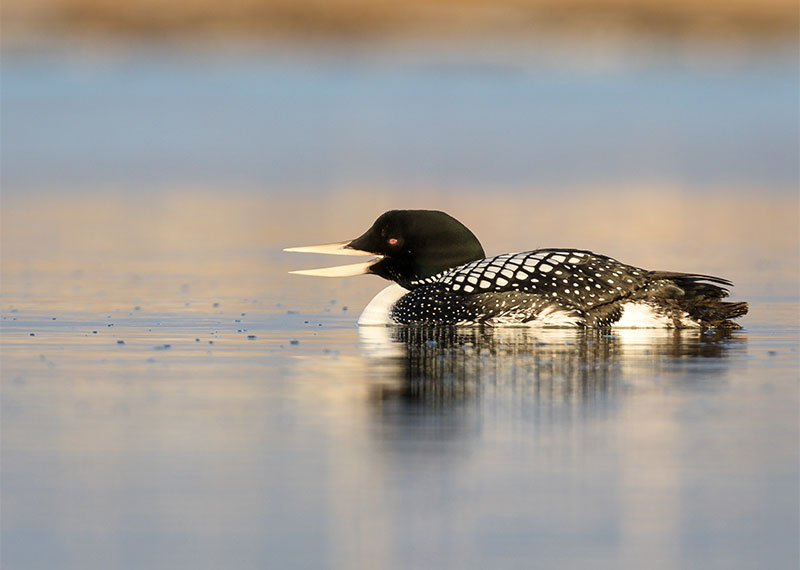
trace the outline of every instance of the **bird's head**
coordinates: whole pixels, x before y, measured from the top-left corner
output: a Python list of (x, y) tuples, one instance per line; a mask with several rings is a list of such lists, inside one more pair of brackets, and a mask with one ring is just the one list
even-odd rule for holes
[(390, 280), (410, 289), (426, 278), (431, 277), (451, 268), (485, 257), (482, 246), (473, 233), (460, 222), (444, 212), (428, 210), (391, 210), (381, 215), (366, 232), (353, 240), (317, 246), (290, 248), (284, 250), (294, 252), (327, 253), (343, 255), (372, 255), (377, 257), (369, 262), (321, 269), (295, 271), (291, 273), (320, 276), (342, 276), (372, 273)]

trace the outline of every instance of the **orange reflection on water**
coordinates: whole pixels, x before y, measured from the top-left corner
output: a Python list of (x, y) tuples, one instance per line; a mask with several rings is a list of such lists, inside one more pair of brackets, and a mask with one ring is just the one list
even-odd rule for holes
[(798, 197), (795, 192), (773, 193), (764, 198), (756, 192), (692, 192), (683, 188), (646, 187), (641, 188), (571, 189), (559, 193), (542, 190), (467, 190), (457, 193), (413, 189), (397, 192), (366, 189), (345, 191), (319, 197), (264, 196), (253, 192), (172, 191), (148, 194), (146, 198), (123, 193), (36, 193), (4, 199), (2, 211), (2, 287), (7, 300), (21, 301), (32, 296), (62, 303), (73, 297), (118, 295), (155, 300), (166, 297), (279, 296), (307, 288), (358, 292), (371, 291), (380, 285), (373, 277), (331, 281), (285, 275), (286, 271), (310, 264), (308, 257), (281, 253), (282, 247), (342, 240), (359, 236), (381, 212), (394, 208), (443, 209), (461, 220), (477, 234), (488, 254), (555, 246), (590, 249), (645, 268), (706, 273), (730, 278), (736, 285), (735, 296), (782, 296), (795, 294), (800, 265), (798, 238)]

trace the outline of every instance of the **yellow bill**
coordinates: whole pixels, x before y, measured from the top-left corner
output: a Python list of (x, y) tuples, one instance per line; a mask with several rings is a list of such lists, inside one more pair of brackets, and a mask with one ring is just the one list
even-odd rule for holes
[[(369, 273), (370, 267), (381, 259), (380, 255), (367, 262), (316, 269), (300, 270), (290, 271), (289, 274), (328, 277), (343, 277), (359, 275)], [(359, 256), (374, 256), (375, 254), (368, 252), (354, 249), (347, 247), (351, 242), (349, 241), (340, 242), (327, 244), (286, 248), (282, 251), (291, 252), (310, 253)]]

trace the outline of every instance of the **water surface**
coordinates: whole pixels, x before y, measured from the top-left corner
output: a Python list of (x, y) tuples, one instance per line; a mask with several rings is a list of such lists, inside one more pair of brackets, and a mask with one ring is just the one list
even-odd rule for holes
[(313, 311), (296, 312), (255, 301), (228, 300), (216, 308), (176, 306), (159, 313), (127, 306), (108, 311), (4, 310), (3, 425), (3, 497), (4, 557), (10, 567), (288, 567), (471, 567), (566, 566), (675, 568), (786, 567), (797, 556), (797, 304), (758, 303), (752, 308), (763, 322), (730, 334), (704, 334), (697, 331), (620, 331), (607, 335), (557, 330), (354, 329), (351, 312), (327, 301)]

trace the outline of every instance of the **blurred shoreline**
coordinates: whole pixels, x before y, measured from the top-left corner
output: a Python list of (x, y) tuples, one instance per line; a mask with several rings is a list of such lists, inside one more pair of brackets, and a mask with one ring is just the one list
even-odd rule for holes
[(543, 37), (558, 37), (586, 43), (602, 43), (646, 38), (677, 43), (707, 43), (724, 45), (796, 43), (798, 36), (798, 7), (792, 0), (713, 0), (706, 2), (643, 0), (517, 0), (456, 2), (448, 0), (396, 2), (370, 2), (366, 0), (338, 0), (334, 2), (270, 0), (263, 2), (250, 0), (222, 3), (209, 0), (185, 0), (122, 2), (111, 0), (7, 0), (2, 6), (2, 44), (5, 50), (23, 49), (55, 42), (117, 42), (121, 41), (248, 45), (267, 43), (298, 45), (320, 43), (389, 43), (442, 42), (486, 39), (535, 41)]

